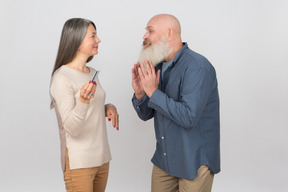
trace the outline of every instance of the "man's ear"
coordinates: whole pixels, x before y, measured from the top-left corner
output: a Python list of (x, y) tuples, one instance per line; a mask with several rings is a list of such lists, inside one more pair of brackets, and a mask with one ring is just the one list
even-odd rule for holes
[(175, 30), (173, 28), (169, 28), (168, 31), (168, 40), (170, 40), (174, 38)]

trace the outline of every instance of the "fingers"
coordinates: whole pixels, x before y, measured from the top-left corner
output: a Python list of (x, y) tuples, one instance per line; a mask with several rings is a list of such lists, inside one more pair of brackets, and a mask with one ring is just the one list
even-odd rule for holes
[(140, 63), (140, 67), (138, 69), (138, 74), (140, 78), (140, 79), (144, 79), (145, 77), (146, 69), (145, 71), (144, 64), (142, 63)]
[(135, 65), (134, 63), (134, 67), (132, 69), (132, 79), (137, 79), (139, 77), (138, 68), (140, 67), (140, 63), (138, 61)]
[[(150, 60), (144, 60), (145, 65), (145, 67), (143, 63), (140, 64), (140, 67), (142, 71), (143, 76), (146, 77), (148, 74), (148, 76), (153, 75), (151, 76), (155, 75), (155, 70), (154, 66)], [(139, 69), (138, 72), (139, 74)]]
[(92, 89), (89, 93), (90, 96), (92, 93), (92, 97), (91, 95), (92, 99), (95, 95), (97, 85), (95, 81), (94, 80), (95, 84), (93, 83), (92, 82), (93, 86), (92, 84)]
[(94, 97), (95, 92), (96, 90), (96, 86), (97, 86), (96, 82), (89, 82), (87, 83), (83, 86), (82, 87), (80, 92), (80, 96), (84, 98), (84, 99), (88, 99), (88, 100)]
[(119, 116), (117, 112), (116, 113), (112, 115), (112, 123), (114, 128), (116, 128), (116, 130), (119, 130)]
[(151, 70), (152, 75), (153, 74), (155, 74), (155, 68), (153, 64), (149, 59), (148, 62), (149, 66)]
[(146, 70), (148, 74), (151, 74), (152, 71), (150, 63), (152, 62), (148, 60), (146, 60), (144, 61), (146, 69)]
[(132, 68), (132, 80), (137, 80), (138, 74), (138, 72), (136, 68)]
[(116, 127), (116, 130), (119, 130), (119, 113), (118, 115), (117, 111), (115, 107), (112, 108), (114, 109), (109, 110), (108, 119), (110, 122), (112, 119), (112, 125), (115, 129)]
[(94, 97), (96, 89), (96, 81), (95, 83), (91, 82), (90, 82), (86, 91), (84, 95), (87, 96), (88, 99), (90, 99)]
[(138, 61), (135, 65), (134, 63), (134, 68), (132, 68), (132, 78), (134, 79), (138, 77), (138, 76), (144, 78), (142, 77), (146, 77), (146, 76), (151, 74), (154, 75), (155, 73), (155, 69), (153, 63), (149, 60), (144, 60), (144, 63), (139, 63)]
[[(156, 78), (158, 81), (159, 83), (160, 75), (160, 71), (161, 73), (160, 69), (157, 71)], [(154, 70), (155, 70), (155, 69), (154, 68)]]
[(88, 96), (88, 94), (86, 93), (89, 86), (89, 83), (86, 83), (85, 85), (81, 87), (80, 96), (84, 98)]

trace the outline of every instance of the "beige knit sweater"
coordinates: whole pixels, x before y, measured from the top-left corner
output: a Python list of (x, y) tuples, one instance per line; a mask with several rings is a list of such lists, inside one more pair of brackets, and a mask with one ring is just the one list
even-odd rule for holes
[(79, 101), (80, 91), (82, 86), (92, 79), (96, 69), (89, 67), (91, 73), (84, 73), (71, 68), (63, 64), (53, 75), (51, 82), (50, 91), (58, 122), (61, 144), (61, 160), (63, 172), (65, 169), (65, 152), (67, 146), (68, 150), (70, 169), (87, 168), (100, 166), (110, 161), (111, 159), (111, 155), (107, 135), (105, 116), (105, 98), (106, 96), (104, 91), (100, 84), (99, 79), (96, 79), (97, 85), (96, 91), (94, 97), (90, 100), (90, 104), (84, 104)]

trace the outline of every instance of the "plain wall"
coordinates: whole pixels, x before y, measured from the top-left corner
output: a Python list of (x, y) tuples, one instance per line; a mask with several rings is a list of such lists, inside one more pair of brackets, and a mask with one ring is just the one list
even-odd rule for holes
[(218, 78), (221, 103), (221, 159), (222, 171), (215, 176), (213, 192), (269, 192), (274, 191), (281, 192), (288, 191), (287, 183), (288, 175), (288, 72), (288, 0), (205, 0), (201, 1), (191, 0), (158, 0), (120, 0), (91, 1), (51, 0), (47, 1), (29, 0), (12, 0), (8, 1), (0, 0), (0, 23), (1, 27), (0, 44), (1, 63), (0, 78), (1, 87), (0, 128), (0, 192), (20, 191), (39, 192), (55, 192), (66, 191), (61, 170), (59, 133), (54, 110), (50, 110), (49, 86), (50, 78), (58, 47), (62, 27), (66, 20), (73, 17), (83, 17), (93, 20), (97, 27), (98, 35), (102, 41), (99, 46), (99, 53), (88, 65), (101, 70), (99, 78), (106, 92), (106, 101), (116, 105), (120, 114), (120, 131), (116, 131), (107, 120), (108, 135), (113, 159), (111, 163), (107, 188), (107, 192), (150, 192), (151, 169), (153, 165), (150, 161), (155, 149), (153, 120), (144, 122), (139, 119), (131, 104), (133, 90), (131, 84), (131, 70), (139, 55), (146, 24), (151, 17), (160, 13), (169, 13), (174, 15), (180, 20), (182, 27), (182, 38), (191, 49), (206, 56), (216, 68)]

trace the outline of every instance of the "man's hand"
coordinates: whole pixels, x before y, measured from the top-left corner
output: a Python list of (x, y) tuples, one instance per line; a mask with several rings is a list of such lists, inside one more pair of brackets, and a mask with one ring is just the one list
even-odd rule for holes
[(135, 94), (135, 97), (139, 100), (141, 100), (145, 95), (145, 93), (139, 76), (138, 69), (140, 68), (140, 64), (138, 61), (134, 66), (134, 68), (132, 68), (132, 86), (134, 90)]
[[(141, 82), (143, 88), (146, 95), (150, 98), (154, 92), (154, 91), (158, 89), (160, 74), (160, 70), (157, 71), (157, 73), (155, 73), (155, 69), (151, 61), (147, 60), (145, 60), (145, 68), (143, 63), (141, 63), (139, 69), (138, 67), (138, 72)], [(146, 71), (145, 69), (146, 66)]]

